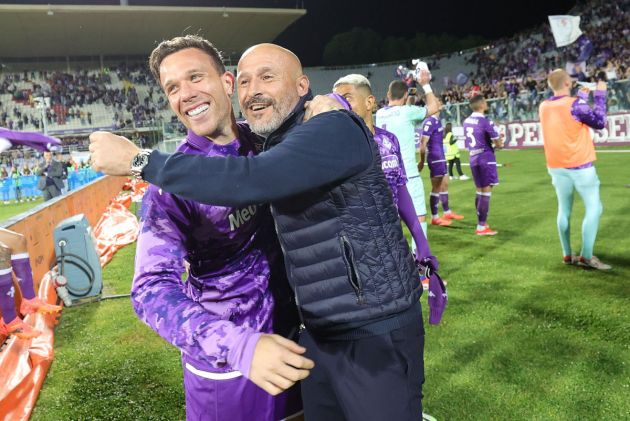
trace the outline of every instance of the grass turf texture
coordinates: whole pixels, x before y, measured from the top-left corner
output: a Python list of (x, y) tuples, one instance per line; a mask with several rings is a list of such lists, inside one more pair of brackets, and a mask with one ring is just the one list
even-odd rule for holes
[(0, 201), (0, 222), (24, 212), (30, 209), (43, 203), (43, 198), (38, 198), (34, 201), (28, 201), (20, 203), (16, 203), (13, 199), (9, 204), (5, 204)]
[[(490, 207), (489, 224), (500, 232), (497, 237), (475, 237), (474, 184), (470, 181), (452, 181), (449, 187), (451, 208), (467, 217), (462, 221), (454, 221), (452, 227), (429, 227), (429, 243), (441, 262), (441, 272), (449, 285), (449, 305), (440, 326), (426, 326), (424, 410), (442, 420), (523, 420), (626, 419), (630, 409), (630, 317), (628, 313), (630, 292), (630, 242), (626, 239), (630, 228), (630, 189), (623, 187), (630, 179), (621, 177), (630, 155), (602, 153), (597, 161), (604, 211), (594, 252), (604, 261), (615, 266), (612, 272), (604, 273), (563, 265), (556, 225), (556, 200), (541, 150), (498, 153), (498, 161), (513, 166), (499, 169), (501, 185), (495, 188)], [(56, 357), (33, 414), (32, 420), (85, 419), (184, 419), (179, 353), (137, 320), (126, 298), (64, 310), (56, 338)], [(133, 246), (121, 250), (104, 272), (107, 294), (128, 292), (133, 263)], [(577, 195), (573, 218), (573, 246), (578, 250), (583, 207)], [(430, 183), (423, 170), (427, 203)], [(422, 298), (426, 317), (426, 294)]]

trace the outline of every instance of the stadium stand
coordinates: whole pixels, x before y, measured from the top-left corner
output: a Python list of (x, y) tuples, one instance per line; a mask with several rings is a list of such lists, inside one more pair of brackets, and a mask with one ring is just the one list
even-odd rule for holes
[[(575, 43), (569, 47), (556, 48), (547, 24), (476, 49), (422, 58), (431, 64), (436, 91), (440, 93), (445, 107), (442, 118), (459, 124), (469, 113), (466, 101), (472, 93), (481, 93), (489, 99), (489, 113), (497, 122), (537, 120), (538, 103), (550, 94), (544, 78), (550, 69), (576, 62), (571, 68), (579, 79), (589, 81), (599, 72), (605, 72), (610, 82), (609, 107), (610, 112), (630, 109), (630, 91), (628, 81), (630, 69), (624, 59), (629, 53), (630, 1), (611, 2), (596, 0), (578, 5), (568, 13), (581, 15), (584, 34), (590, 44), (590, 57), (583, 69), (576, 60), (584, 53), (583, 43)], [(62, 138), (65, 154), (86, 149), (86, 138), (91, 131), (101, 129), (122, 132), (144, 145), (153, 145), (159, 141), (179, 138), (186, 132), (167, 106), (167, 101), (149, 72), (145, 61), (98, 68), (82, 68), (62, 71), (33, 69), (12, 72), (8, 69), (0, 75), (0, 125), (10, 129), (40, 131)], [(409, 63), (391, 62), (341, 67), (317, 67), (304, 69), (310, 78), (313, 92), (319, 94), (329, 92), (335, 80), (344, 74), (357, 73), (366, 75), (371, 81), (375, 96), (384, 104), (387, 87), (391, 80), (406, 73), (399, 70), (400, 65), (406, 68)], [(601, 31), (603, 25), (613, 30)], [(232, 104), (238, 110), (237, 98)], [(58, 67), (67, 67), (65, 62)]]

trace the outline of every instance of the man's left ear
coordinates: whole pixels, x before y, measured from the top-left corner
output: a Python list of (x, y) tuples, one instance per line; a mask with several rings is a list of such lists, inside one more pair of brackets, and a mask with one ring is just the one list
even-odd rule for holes
[(372, 95), (368, 95), (366, 98), (366, 108), (369, 110), (373, 110), (376, 103), (376, 98)]
[(222, 79), (224, 84), (224, 88), (226, 92), (230, 97), (234, 94), (235, 88), (235, 77), (231, 72), (227, 71), (222, 75)]
[(298, 94), (300, 97), (306, 95), (308, 92), (310, 86), (310, 82), (307, 76), (305, 75), (301, 75), (297, 80), (297, 86)]

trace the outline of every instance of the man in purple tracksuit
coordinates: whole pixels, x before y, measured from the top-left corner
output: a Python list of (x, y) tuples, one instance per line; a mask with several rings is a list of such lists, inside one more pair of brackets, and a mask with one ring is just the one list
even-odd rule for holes
[[(448, 221), (453, 220), (462, 220), (464, 217), (452, 211), (449, 206), (448, 181), (447, 167), (443, 141), (444, 131), (439, 116), (439, 110), (427, 119), (426, 119), (423, 125), (420, 149), (420, 160), (418, 164), (419, 172), (423, 169), (425, 161), (428, 163), (432, 187), (430, 198), (430, 206), (432, 217), (431, 225), (446, 226), (444, 220)], [(439, 203), (441, 202), (444, 213), (442, 218), (439, 217)], [(442, 104), (438, 101), (440, 108)]]
[(497, 234), (497, 230), (493, 230), (486, 224), (489, 209), (492, 187), (499, 184), (496, 160), (494, 151), (495, 147), (501, 148), (503, 144), (503, 135), (499, 134), (493, 122), (483, 114), (489, 109), (487, 103), (482, 95), (478, 95), (469, 100), (473, 112), (464, 122), (465, 144), (470, 154), (470, 162), (471, 170), (477, 191), (475, 202), (478, 218), (478, 224), (476, 230), (476, 236), (492, 236)]
[[(299, 414), (302, 407), (295, 387), (277, 396), (272, 396), (250, 380), (255, 368), (256, 354), (264, 353), (265, 342), (276, 341), (299, 354), (303, 349), (292, 342), (277, 335), (271, 335), (274, 309), (274, 298), (270, 289), (270, 282), (286, 282), (280, 252), (267, 205), (252, 205), (240, 208), (206, 205), (165, 192), (152, 185), (144, 196), (142, 225), (137, 247), (135, 275), (132, 287), (132, 304), (138, 316), (161, 336), (181, 350), (186, 400), (186, 414), (188, 420), (279, 420)], [(163, 56), (158, 79), (166, 84), (170, 102), (179, 86), (173, 87), (179, 75), (172, 71), (173, 60), (202, 60), (219, 71), (205, 75), (217, 120), (204, 126), (191, 124), (186, 139), (177, 150), (186, 154), (209, 156), (245, 156), (254, 154), (252, 134), (246, 125), (237, 125), (232, 114), (230, 96), (233, 91), (233, 76), (225, 71), (219, 54), (208, 42), (179, 40), (161, 43), (151, 56)], [(193, 120), (199, 108), (192, 103), (184, 113)], [(188, 278), (184, 283), (181, 276), (186, 270), (184, 261), (188, 262)]]
[[(346, 100), (350, 108), (361, 117), (373, 134), (374, 139), (378, 146), (382, 162), (382, 169), (391, 190), (394, 203), (397, 207), (400, 216), (407, 226), (417, 246), (416, 253), (416, 261), (424, 265), (429, 264), (431, 269), (435, 271), (438, 269), (438, 261), (431, 253), (428, 243), (416, 214), (412, 199), (407, 188), (407, 178), (398, 140), (394, 134), (378, 127), (374, 126), (372, 111), (377, 101), (372, 94), (370, 81), (364, 76), (359, 74), (349, 74), (337, 80), (333, 87), (334, 93), (341, 97), (341, 101)], [(428, 279), (423, 277), (423, 288), (428, 290)]]

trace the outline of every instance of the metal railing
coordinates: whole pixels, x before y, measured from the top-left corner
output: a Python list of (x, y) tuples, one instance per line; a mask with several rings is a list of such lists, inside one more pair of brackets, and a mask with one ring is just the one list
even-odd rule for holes
[[(523, 121), (538, 121), (538, 110), (540, 103), (552, 95), (550, 89), (542, 92), (531, 93), (527, 91), (520, 91), (519, 95), (487, 99), (489, 107), (486, 115), (496, 123), (503, 123)], [(630, 111), (630, 79), (608, 82), (607, 97), (607, 113)], [(440, 119), (444, 122), (450, 122), (458, 126), (472, 113), (468, 102), (446, 104), (440, 115)]]

